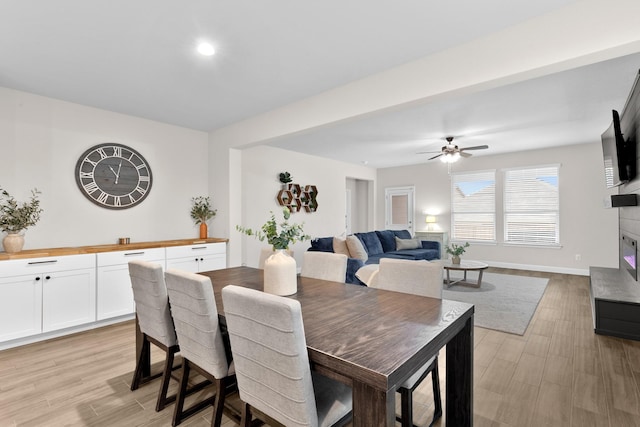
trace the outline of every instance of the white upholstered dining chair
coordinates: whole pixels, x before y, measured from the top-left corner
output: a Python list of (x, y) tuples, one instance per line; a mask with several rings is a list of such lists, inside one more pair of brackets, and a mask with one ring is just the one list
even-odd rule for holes
[[(167, 292), (162, 265), (143, 261), (130, 261), (128, 266), (134, 298), (138, 323), (142, 336), (142, 348), (139, 352), (130, 389), (135, 391), (139, 386), (159, 377), (162, 378), (156, 404), (156, 411), (160, 411), (168, 404), (174, 401), (176, 396), (167, 396), (175, 354), (179, 351), (179, 347), (169, 306)], [(150, 357), (150, 344), (154, 344), (165, 352), (165, 361), (162, 373), (147, 376), (143, 376), (144, 361)]]
[[(176, 332), (181, 345), (181, 354), (183, 359), (181, 379), (173, 415), (173, 426), (179, 425), (181, 421), (213, 403), (212, 426), (220, 427), (226, 394), (236, 385), (233, 365), (230, 366), (219, 324), (218, 313), (214, 298), (213, 287), (208, 277), (193, 273), (170, 269), (164, 274)], [(216, 385), (215, 401), (209, 398), (184, 409), (185, 398), (188, 393), (187, 387), (191, 368)]]
[[(404, 260), (381, 258), (378, 271), (367, 286), (382, 289), (435, 298), (442, 299), (443, 279), (443, 264), (439, 261), (430, 262), (426, 261)], [(400, 419), (402, 427), (413, 427), (413, 392), (431, 372), (434, 398), (434, 415), (432, 424), (442, 416), (442, 408), (438, 368), (438, 357), (434, 356), (404, 383), (398, 390), (401, 396), (401, 415)]]
[(344, 283), (346, 279), (347, 265), (348, 259), (346, 255), (327, 252), (306, 251), (303, 256), (303, 263), (300, 276)]
[(349, 386), (311, 371), (308, 356), (300, 303), (295, 300), (233, 285), (228, 285), (222, 289), (225, 316), (235, 363), (239, 393), (243, 403), (241, 426), (248, 427), (251, 423), (252, 407), (288, 427), (315, 426), (325, 427), (344, 424), (350, 421), (352, 406), (352, 391)]

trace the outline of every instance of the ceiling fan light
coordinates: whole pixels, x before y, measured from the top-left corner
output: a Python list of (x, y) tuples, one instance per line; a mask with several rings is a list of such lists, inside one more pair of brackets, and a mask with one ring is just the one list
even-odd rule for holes
[(444, 163), (453, 163), (460, 159), (460, 154), (459, 152), (455, 152), (453, 153), (444, 153), (440, 158), (440, 160)]

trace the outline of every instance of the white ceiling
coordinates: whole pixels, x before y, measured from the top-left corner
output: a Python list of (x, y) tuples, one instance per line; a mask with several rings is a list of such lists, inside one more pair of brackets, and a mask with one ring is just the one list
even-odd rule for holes
[[(0, 86), (204, 131), (210, 131), (501, 30), (576, 2), (572, 0), (451, 0), (446, 2), (433, 0), (325, 0), (316, 3), (297, 0), (121, 0), (99, 1), (73, 0), (0, 0)], [(459, 146), (487, 144), (491, 147), (478, 155), (597, 140), (609, 121), (609, 109), (622, 107), (640, 64), (640, 56), (634, 55), (462, 97), (369, 116), (365, 118), (270, 142), (275, 146), (356, 163), (367, 161), (370, 166), (382, 167), (426, 161), (415, 152), (438, 150), (442, 136), (454, 135)], [(212, 42), (218, 53), (210, 58), (195, 55), (195, 45), (203, 39)]]

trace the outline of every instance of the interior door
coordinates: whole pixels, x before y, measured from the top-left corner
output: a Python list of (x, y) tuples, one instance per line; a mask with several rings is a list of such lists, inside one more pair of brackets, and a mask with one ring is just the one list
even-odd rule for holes
[(413, 227), (414, 221), (414, 198), (415, 190), (413, 186), (410, 187), (394, 187), (385, 189), (385, 202), (386, 206), (385, 213), (385, 229), (400, 230), (406, 229), (413, 235), (414, 231)]

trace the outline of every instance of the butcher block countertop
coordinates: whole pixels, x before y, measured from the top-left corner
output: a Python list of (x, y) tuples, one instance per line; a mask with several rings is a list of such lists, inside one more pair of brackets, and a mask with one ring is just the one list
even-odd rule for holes
[(208, 238), (204, 239), (184, 239), (146, 242), (134, 242), (127, 244), (115, 244), (54, 248), (32, 249), (13, 254), (9, 254), (5, 252), (0, 252), (0, 261), (5, 260), (9, 260), (33, 258), (70, 255), (85, 254), (130, 250), (155, 248), (175, 246), (182, 246), (209, 243), (225, 243), (229, 240), (225, 238)]

